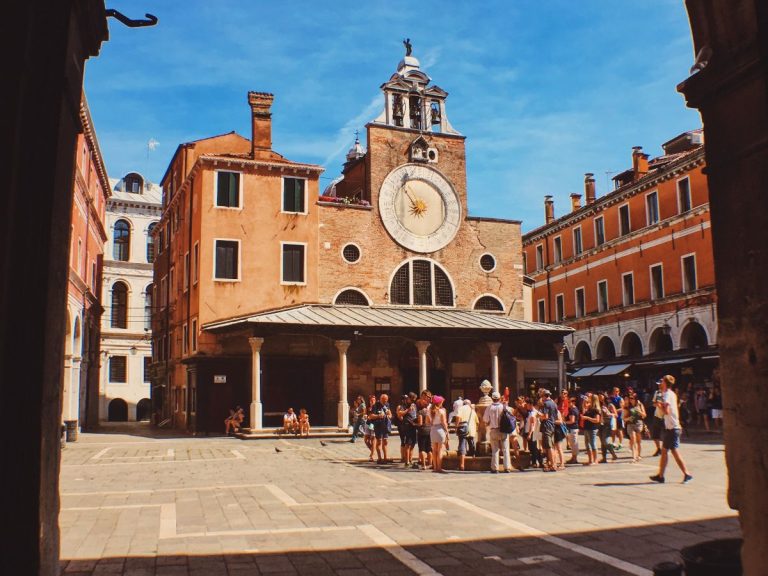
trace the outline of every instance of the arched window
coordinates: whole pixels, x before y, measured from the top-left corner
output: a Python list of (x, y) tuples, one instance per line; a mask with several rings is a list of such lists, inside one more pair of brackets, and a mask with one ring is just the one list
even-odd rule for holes
[(117, 422), (124, 422), (128, 420), (128, 406), (124, 399), (116, 398), (108, 404), (108, 421)]
[(142, 398), (137, 404), (136, 409), (136, 421), (147, 421), (150, 419), (151, 409), (151, 403), (150, 399), (146, 398)]
[(708, 347), (708, 339), (705, 331), (702, 325), (694, 321), (690, 321), (685, 327), (682, 332), (680, 340), (680, 349), (704, 349)]
[(368, 306), (369, 304), (368, 300), (364, 294), (358, 290), (352, 289), (346, 289), (339, 294), (336, 298), (334, 304), (339, 305)]
[(609, 337), (605, 336), (598, 341), (596, 348), (596, 359), (601, 360), (611, 360), (616, 357), (615, 348), (613, 341)]
[(433, 262), (428, 260), (412, 260), (401, 265), (393, 277), (390, 288), (390, 303), (398, 305), (433, 306), (454, 306), (454, 300), (453, 287), (445, 271)]
[(143, 194), (143, 181), (142, 177), (138, 174), (134, 173), (130, 173), (124, 177), (124, 191), (130, 193)]
[(118, 328), (127, 328), (127, 310), (128, 290), (127, 285), (121, 282), (118, 282), (113, 285), (111, 301), (111, 327)]
[(151, 282), (146, 288), (144, 295), (145, 296), (144, 313), (144, 330), (151, 330), (152, 309), (153, 305), (153, 285)]
[(502, 311), (504, 310), (502, 302), (494, 296), (487, 295), (481, 297), (475, 302), (474, 309), (482, 311)]
[(146, 258), (148, 263), (153, 263), (155, 258), (155, 251), (154, 244), (153, 231), (157, 224), (157, 222), (153, 222), (148, 226), (147, 233)]
[(123, 220), (119, 220), (114, 224), (113, 245), (113, 259), (117, 261), (129, 261), (130, 233), (130, 227), (127, 221)]
[(643, 354), (643, 346), (639, 336), (633, 332), (628, 332), (623, 338), (621, 346), (621, 355), (627, 357), (635, 357), (640, 358)]
[(673, 351), (673, 342), (671, 336), (665, 328), (659, 327), (653, 331), (650, 337), (649, 347), (650, 353), (669, 352)]
[(584, 363), (592, 361), (592, 355), (591, 350), (589, 345), (586, 341), (582, 341), (577, 344), (575, 351), (574, 360), (577, 363)]

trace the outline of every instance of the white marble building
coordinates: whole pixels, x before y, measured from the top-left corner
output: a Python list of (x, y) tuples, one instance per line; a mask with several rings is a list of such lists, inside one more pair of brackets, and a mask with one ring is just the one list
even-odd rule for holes
[(152, 292), (154, 247), (149, 233), (162, 214), (162, 189), (134, 172), (126, 175), (120, 180), (111, 179), (112, 195), (107, 204), (107, 242), (104, 255), (103, 304), (105, 309), (102, 322), (101, 360), (99, 412), (99, 421), (129, 421), (150, 419), (151, 413), (149, 367), (151, 360), (151, 346), (150, 317)]

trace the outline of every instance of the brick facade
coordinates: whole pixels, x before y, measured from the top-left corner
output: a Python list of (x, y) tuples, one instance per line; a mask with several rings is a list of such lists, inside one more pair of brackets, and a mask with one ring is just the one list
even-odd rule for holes
[[(251, 141), (231, 133), (179, 146), (163, 180), (165, 213), (155, 233), (163, 252), (155, 261), (154, 285), (159, 288), (153, 315), (154, 364), (153, 381), (170, 392), (156, 403), (177, 427), (198, 431), (218, 430), (228, 407), (251, 402), (251, 422), (275, 425), (289, 403), (304, 402), (316, 423), (343, 422), (346, 401), (359, 394), (388, 391), (394, 395), (423, 386), (418, 363), (425, 361), (429, 384), (446, 395), (477, 395), (477, 385), (492, 374), (492, 360), (487, 341), (465, 337), (459, 342), (436, 338), (434, 333), (408, 338), (393, 331), (369, 339), (362, 331), (318, 330), (316, 334), (271, 328), (265, 332), (248, 323), (249, 316), (309, 304), (336, 305), (339, 294), (351, 288), (358, 303), (380, 308), (396, 305), (391, 294), (394, 274), (403, 266), (429, 266), (431, 282), (418, 284), (433, 295), (429, 308), (477, 310), (523, 320), (521, 223), (467, 215), (465, 139), (445, 119), (445, 95), (439, 88), (426, 86), (428, 80), (411, 61), (385, 87), (385, 107), (406, 77), (419, 81), (424, 98), (420, 115), (431, 114), (432, 125), (417, 128), (417, 114), (407, 126), (386, 121), (386, 113), (367, 125), (367, 152), (357, 141), (348, 155), (343, 174), (320, 195), (318, 180), (322, 167), (289, 161), (271, 149), (271, 94), (248, 93), (254, 123)], [(379, 210), (379, 192), (388, 174), (400, 166), (427, 165), (445, 178), (456, 193), (460, 214), (456, 232), (431, 253), (414, 252), (397, 243), (386, 229)], [(555, 358), (549, 339), (563, 337), (554, 333), (533, 345), (501, 345), (497, 376), (513, 388), (518, 384), (518, 358), (527, 355)], [(237, 244), (237, 276), (229, 281), (215, 277), (217, 240)], [(236, 207), (216, 207), (218, 172), (236, 173), (240, 187)], [(284, 210), (283, 178), (305, 178), (305, 208), (294, 214)], [(303, 247), (304, 281), (285, 282), (284, 242)], [(339, 349), (348, 341), (347, 395), (340, 399)], [(344, 248), (352, 243), (360, 258), (345, 257)], [(438, 287), (439, 270), (449, 279), (450, 288)], [(428, 352), (417, 352), (416, 341), (427, 341)], [(259, 384), (253, 368), (248, 376), (249, 361), (259, 366)], [(185, 267), (188, 260), (192, 277), (187, 283)], [(409, 288), (415, 293), (415, 272)]]
[[(592, 363), (628, 363), (647, 359), (648, 374), (627, 370), (625, 378), (642, 383), (664, 368), (649, 361), (709, 355), (716, 358), (717, 326), (715, 318), (716, 296), (707, 182), (703, 172), (705, 164), (701, 130), (679, 136), (665, 144), (665, 155), (647, 162), (647, 157), (636, 148), (633, 168), (615, 178), (617, 189), (593, 201), (593, 181), (588, 173), (585, 184), (586, 205), (580, 206), (580, 195), (572, 195), (572, 212), (554, 219), (551, 197), (545, 201), (545, 215), (551, 221), (525, 235), (523, 242), (527, 273), (534, 281), (532, 304), (534, 321), (562, 323), (576, 330), (566, 341), (570, 357), (576, 367)], [(711, 364), (684, 371), (690, 381), (712, 380)], [(603, 233), (599, 240), (599, 222), (602, 221)]]

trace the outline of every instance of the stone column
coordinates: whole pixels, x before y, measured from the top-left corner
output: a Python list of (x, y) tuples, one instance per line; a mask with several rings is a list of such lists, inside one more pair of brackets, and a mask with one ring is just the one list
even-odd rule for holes
[(63, 396), (62, 417), (64, 421), (68, 420), (71, 413), (71, 397), (72, 375), (72, 355), (65, 355), (64, 360)]
[(339, 353), (339, 390), (338, 413), (338, 428), (346, 430), (349, 425), (349, 405), (347, 399), (348, 392), (347, 351), (351, 343), (349, 340), (337, 340), (334, 343)]
[(265, 338), (257, 337), (249, 337), (248, 341), (252, 351), (252, 399), (250, 407), (250, 428), (254, 430), (263, 428), (263, 407), (260, 399), (261, 377), (261, 364), (260, 351)]
[(67, 400), (69, 411), (68, 420), (80, 421), (80, 389), (82, 356), (73, 356), (71, 360), (71, 375), (69, 392)]
[(711, 213), (713, 253), (717, 293), (718, 337), (723, 408), (723, 428), (728, 476), (728, 504), (739, 511), (740, 526), (744, 541), (741, 552), (743, 575), (764, 575), (768, 561), (768, 524), (766, 520), (768, 501), (765, 484), (768, 455), (768, 427), (758, 420), (755, 408), (764, 402), (764, 392), (768, 387), (768, 310), (765, 287), (768, 282), (768, 251), (765, 247), (765, 232), (768, 222), (764, 191), (768, 186), (768, 148), (764, 139), (768, 131), (768, 118), (765, 113), (768, 96), (768, 54), (765, 49), (768, 26), (765, 3), (752, 0), (733, 0), (725, 11), (722, 3), (686, 0), (697, 59), (691, 75), (676, 88), (685, 95), (688, 107), (699, 109), (706, 132), (706, 172)]
[(498, 354), (501, 343), (499, 342), (486, 342), (491, 355), (491, 379), (494, 392), (500, 392), (499, 373), (499, 365)]
[(558, 356), (558, 386), (557, 391), (558, 393), (566, 388), (565, 365), (565, 345), (561, 342), (552, 344)]
[(426, 390), (428, 386), (427, 361), (427, 350), (431, 343), (430, 341), (416, 341), (415, 344), (419, 354), (419, 392)]

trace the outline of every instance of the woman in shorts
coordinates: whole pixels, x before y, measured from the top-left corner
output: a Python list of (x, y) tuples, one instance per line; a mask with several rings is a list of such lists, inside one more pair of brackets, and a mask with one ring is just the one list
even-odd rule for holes
[(432, 449), (430, 436), (429, 413), (429, 403), (423, 396), (418, 402), (419, 409), (417, 415), (417, 437), (419, 452), (419, 469), (424, 470), (431, 466)]
[(584, 399), (582, 407), (583, 408), (581, 417), (583, 424), (585, 444), (588, 460), (584, 465), (592, 465), (597, 464), (597, 439), (598, 431), (601, 425), (601, 417), (599, 401), (595, 395)]
[(642, 436), (644, 429), (644, 421), (646, 416), (645, 407), (638, 399), (636, 394), (632, 394), (628, 398), (623, 410), (626, 427), (628, 433), (633, 462), (638, 462), (641, 458), (641, 452)]
[(445, 472), (442, 468), (443, 448), (448, 449), (448, 423), (446, 411), (443, 407), (444, 399), (442, 396), (436, 395), (432, 399), (432, 405), (429, 411), (430, 438), (432, 446), (432, 450), (433, 472), (440, 473)]

